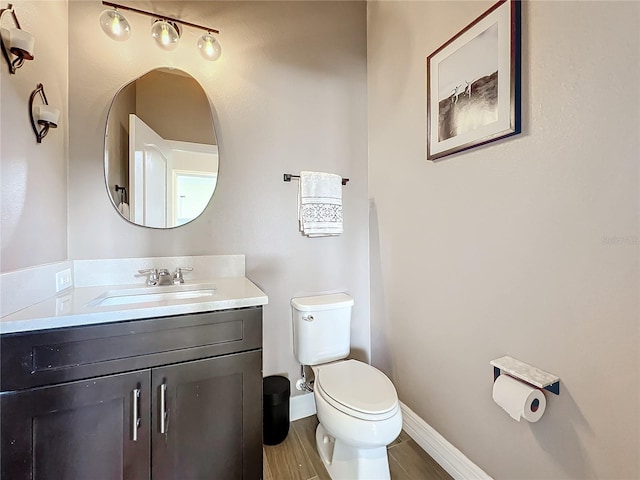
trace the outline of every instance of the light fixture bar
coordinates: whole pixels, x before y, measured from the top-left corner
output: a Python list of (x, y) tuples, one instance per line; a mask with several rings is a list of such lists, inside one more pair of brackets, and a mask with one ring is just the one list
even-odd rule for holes
[(204, 26), (185, 21), (160, 14), (146, 11), (122, 5), (109, 2), (103, 0), (102, 3), (103, 5), (119, 9), (130, 11), (149, 16), (154, 18), (158, 18), (177, 23), (196, 28), (212, 33), (219, 34), (219, 30)]

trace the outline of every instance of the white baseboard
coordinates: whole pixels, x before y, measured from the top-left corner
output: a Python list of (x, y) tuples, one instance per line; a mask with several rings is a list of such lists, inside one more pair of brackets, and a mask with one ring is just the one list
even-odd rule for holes
[(493, 480), (490, 476), (470, 460), (466, 456), (450, 443), (406, 405), (400, 402), (403, 419), (403, 428), (409, 436), (439, 464), (456, 480)]
[(301, 395), (293, 396), (290, 399), (290, 422), (316, 414), (316, 408), (313, 393), (306, 393)]

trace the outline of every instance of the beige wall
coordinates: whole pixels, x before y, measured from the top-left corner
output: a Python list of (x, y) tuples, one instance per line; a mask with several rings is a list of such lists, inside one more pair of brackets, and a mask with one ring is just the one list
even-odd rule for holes
[[(362, 2), (156, 2), (165, 14), (221, 29), (222, 58), (214, 64), (203, 60), (196, 49), (198, 31), (186, 28), (177, 51), (165, 52), (156, 47), (149, 34), (149, 18), (127, 13), (134, 33), (128, 42), (113, 42), (100, 31), (97, 19), (103, 8), (99, 2), (70, 2), (70, 148), (69, 252), (72, 259), (209, 254), (246, 254), (247, 275), (270, 296), (264, 319), (264, 375), (281, 372), (297, 378), (299, 371), (292, 352), (290, 299), (295, 296), (347, 290), (356, 298), (352, 342), (362, 358), (369, 355), (369, 320), (366, 77), (366, 5)], [(108, 106), (118, 89), (134, 78), (158, 66), (174, 66), (189, 72), (203, 87), (213, 103), (220, 156), (220, 169), (215, 196), (201, 217), (184, 227), (161, 231), (132, 226), (116, 213), (107, 195), (103, 175), (103, 138)], [(307, 239), (298, 234), (296, 207), (297, 182), (284, 183), (281, 175), (306, 169), (336, 172), (352, 180), (344, 189), (345, 233), (338, 238)]]
[[(22, 28), (35, 36), (34, 60), (25, 62), (15, 75), (10, 74), (4, 58), (0, 55), (0, 244), (0, 273), (41, 264), (65, 260), (67, 256), (67, 148), (68, 128), (67, 105), (68, 74), (67, 1), (26, 1), (16, 0), (12, 2)], [(42, 83), (49, 104), (59, 109), (61, 113), (58, 129), (52, 129), (42, 143), (38, 145), (30, 123), (28, 108), (30, 94), (38, 84)], [(8, 14), (3, 17), (3, 27), (13, 27), (12, 17)], [(39, 95), (36, 104), (40, 102)]]
[[(640, 14), (638, 2), (523, 2), (523, 133), (517, 137), (434, 163), (425, 160), (425, 58), (494, 2), (372, 2), (368, 4), (369, 160), (371, 205), (372, 361), (391, 372), (402, 400), (485, 471), (497, 479), (614, 479), (639, 479), (639, 356), (638, 199)], [(561, 376), (561, 395), (549, 395), (545, 416), (536, 424), (514, 422), (491, 400), (492, 372), (489, 361), (506, 353)]]

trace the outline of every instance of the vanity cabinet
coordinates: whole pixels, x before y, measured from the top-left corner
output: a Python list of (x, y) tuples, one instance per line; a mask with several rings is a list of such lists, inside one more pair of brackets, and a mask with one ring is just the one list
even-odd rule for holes
[[(132, 430), (130, 420), (134, 418), (133, 405), (130, 395), (135, 388), (148, 392), (150, 387), (149, 370), (116, 375), (5, 394), (0, 397), (2, 457), (2, 479), (112, 479), (123, 478), (135, 480), (149, 479), (149, 463), (142, 460), (149, 457), (149, 426), (142, 424), (136, 441), (131, 440)], [(149, 411), (149, 395), (139, 397), (147, 405), (139, 405), (141, 415)]]
[(104, 479), (149, 480), (260, 479), (262, 475), (262, 308), (251, 308), (5, 335), (0, 338), (1, 372), (0, 380), (1, 478), (13, 479), (99, 480)]
[[(249, 478), (258, 479), (262, 477), (262, 453), (261, 356), (258, 351), (163, 367), (152, 372), (152, 390), (160, 392), (166, 387), (165, 399), (167, 416), (164, 428), (165, 434), (152, 434), (152, 476), (153, 480), (214, 479), (234, 479)], [(156, 433), (162, 430), (162, 408), (160, 404), (157, 408), (152, 408), (152, 424)], [(244, 434), (252, 435), (256, 441), (245, 443)], [(256, 406), (255, 397), (256, 390), (260, 395), (260, 404)], [(255, 405), (251, 412), (245, 411), (248, 404)]]

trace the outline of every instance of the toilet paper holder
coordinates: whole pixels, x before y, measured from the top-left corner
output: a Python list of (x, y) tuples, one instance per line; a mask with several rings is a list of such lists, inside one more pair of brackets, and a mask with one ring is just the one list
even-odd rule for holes
[(490, 363), (494, 368), (494, 381), (503, 373), (507, 374), (517, 379), (532, 385), (538, 388), (544, 389), (556, 395), (560, 394), (560, 378), (557, 376), (509, 356), (506, 356), (490, 361)]

